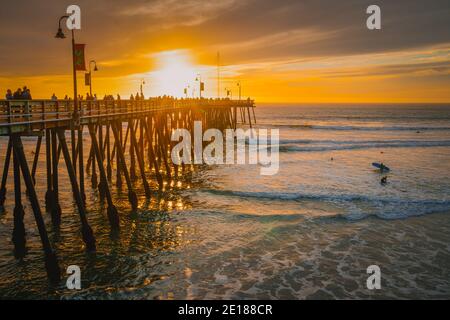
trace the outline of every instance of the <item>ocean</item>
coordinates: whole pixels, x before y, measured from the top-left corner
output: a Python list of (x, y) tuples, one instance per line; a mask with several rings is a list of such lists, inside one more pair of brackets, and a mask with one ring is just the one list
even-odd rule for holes
[[(336, 105), (261, 105), (256, 108), (257, 128), (279, 129), (280, 168), (275, 176), (261, 176), (259, 165), (229, 165), (203, 166), (167, 185), (165, 191), (146, 201), (138, 182), (140, 209), (133, 213), (128, 203), (126, 190), (113, 189), (121, 219), (121, 231), (119, 237), (110, 233), (104, 206), (98, 200), (98, 193), (87, 187), (88, 217), (97, 239), (97, 253), (86, 254), (79, 232), (79, 219), (72, 199), (71, 188), (61, 164), (60, 200), (63, 213), (60, 231), (52, 230), (50, 216), (44, 214), (63, 272), (68, 265), (79, 265), (82, 272), (82, 290), (70, 291), (65, 286), (51, 287), (47, 281), (41, 245), (29, 204), (25, 201), (28, 255), (22, 260), (15, 260), (11, 243), (13, 198), (11, 183), (5, 212), (0, 214), (0, 298), (97, 299), (417, 299), (450, 299), (450, 105), (400, 104)], [(378, 265), (381, 272), (381, 290), (369, 290), (366, 285), (370, 265)], [(45, 157), (41, 157), (37, 177), (37, 189), (40, 199), (44, 199), (45, 185)], [(382, 175), (371, 162), (382, 162), (392, 170)], [(3, 163), (6, 140), (0, 140), (0, 163)], [(26, 138), (28, 156), (35, 138)], [(386, 175), (388, 183), (379, 182)]]

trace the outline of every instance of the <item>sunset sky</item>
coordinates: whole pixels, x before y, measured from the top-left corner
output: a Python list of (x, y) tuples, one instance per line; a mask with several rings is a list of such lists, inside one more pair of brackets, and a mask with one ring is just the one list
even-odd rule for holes
[[(72, 91), (70, 44), (69, 32), (65, 29), (67, 40), (55, 39), (58, 19), (70, 4), (80, 5), (82, 12), (81, 30), (76, 32), (77, 43), (86, 43), (86, 62), (94, 58), (100, 70), (93, 75), (94, 90), (101, 98), (105, 93), (120, 94), (125, 97), (138, 91), (141, 79), (145, 79), (144, 91), (147, 96), (165, 94), (182, 96), (184, 87), (190, 84), (189, 95), (198, 94), (198, 82), (193, 81), (199, 73), (206, 84), (205, 96), (217, 97), (216, 53), (220, 51), (222, 80), (220, 94), (225, 96), (225, 88), (232, 89), (234, 98), (238, 96), (237, 80), (242, 82), (242, 96), (252, 96), (258, 102), (450, 102), (450, 2), (446, 0), (420, 1), (416, 0), (376, 1), (354, 0), (331, 1), (319, 0), (227, 0), (214, 1), (194, 0), (95, 0), (83, 1), (15, 0), (2, 3), (0, 15), (0, 86), (3, 95), (7, 88), (15, 89), (24, 85), (30, 86), (34, 98), (49, 98), (54, 91), (61, 98)], [(382, 29), (370, 31), (366, 27), (366, 8), (372, 4), (380, 5), (382, 14)], [(84, 94), (89, 90), (84, 85), (83, 72), (78, 72), (79, 92)]]

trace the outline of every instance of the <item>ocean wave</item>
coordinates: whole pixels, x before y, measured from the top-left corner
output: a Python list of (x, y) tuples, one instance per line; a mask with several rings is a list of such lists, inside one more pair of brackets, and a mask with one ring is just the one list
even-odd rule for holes
[[(410, 120), (431, 121), (435, 121), (450, 120), (449, 115), (444, 115), (442, 114), (434, 116), (414, 115), (410, 116), (402, 114), (397, 115), (381, 116), (376, 116), (367, 114), (361, 115), (356, 115), (348, 114), (340, 115), (338, 114), (314, 116), (312, 115), (299, 115), (279, 116), (277, 113), (277, 119), (290, 121), (294, 120), (309, 121), (323, 121), (340, 119), (345, 120), (351, 120), (374, 121), (390, 121), (403, 120), (407, 119)], [(259, 118), (259, 123), (270, 124), (273, 119), (267, 116)]]
[(374, 141), (370, 142), (359, 141), (361, 142), (348, 143), (328, 142), (333, 145), (324, 146), (322, 145), (316, 146), (300, 146), (293, 144), (284, 143), (280, 143), (279, 152), (317, 152), (324, 151), (355, 150), (359, 149), (382, 148), (403, 148), (426, 147), (450, 147), (450, 141), (400, 141), (390, 142), (392, 141), (384, 142), (381, 141), (379, 142)]
[[(358, 194), (341, 194), (337, 195), (323, 194), (311, 194), (288, 192), (254, 192), (212, 189), (204, 189), (199, 192), (204, 192), (215, 195), (222, 196), (265, 201), (265, 200), (282, 201), (313, 201), (333, 203), (341, 207), (343, 206), (347, 209), (346, 213), (327, 216), (313, 216), (312, 219), (343, 219), (353, 221), (360, 220), (371, 216), (387, 220), (400, 219), (434, 213), (450, 211), (450, 199), (431, 199), (419, 200), (377, 197)], [(371, 206), (373, 210), (363, 212), (354, 207), (355, 202)], [(296, 218), (299, 215), (295, 214)]]
[(327, 140), (305, 139), (290, 139), (288, 140), (280, 140), (279, 145), (309, 144), (324, 144), (343, 145), (364, 144), (362, 145), (371, 144), (384, 144), (388, 143), (393, 144), (425, 144), (423, 143), (430, 144), (437, 144), (441, 143), (445, 144), (450, 144), (450, 140), (391, 140), (387, 139), (379, 140)]
[(321, 125), (299, 124), (271, 124), (267, 126), (274, 127), (300, 129), (322, 130), (345, 131), (401, 131), (449, 131), (450, 127), (436, 126), (414, 126), (410, 127), (406, 126), (363, 126), (341, 125), (343, 126), (335, 125)]
[(375, 197), (358, 194), (341, 194), (337, 195), (323, 194), (312, 194), (293, 192), (271, 192), (259, 191), (261, 192), (253, 191), (239, 191), (220, 189), (202, 189), (198, 191), (217, 195), (228, 196), (232, 196), (244, 198), (255, 198), (271, 200), (308, 200), (341, 201), (366, 201), (384, 203), (397, 203), (401, 204), (408, 203), (419, 203), (423, 204), (444, 203), (448, 204), (450, 207), (450, 200), (430, 199), (432, 200), (421, 200), (399, 199), (393, 198)]

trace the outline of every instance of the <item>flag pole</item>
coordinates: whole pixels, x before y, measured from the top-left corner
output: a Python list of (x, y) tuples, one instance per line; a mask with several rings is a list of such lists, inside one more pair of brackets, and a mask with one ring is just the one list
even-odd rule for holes
[(78, 112), (79, 114), (78, 105), (77, 85), (76, 66), (75, 47), (74, 29), (71, 30), (72, 38), (72, 48), (73, 68), (73, 83), (74, 89), (73, 87), (74, 93), (74, 117), (75, 119), (78, 118)]
[(73, 126), (78, 126), (78, 134), (77, 141), (75, 141), (75, 136), (72, 130), (72, 151), (75, 151), (72, 160), (74, 163), (74, 167), (76, 167), (76, 156), (75, 158), (76, 150), (76, 146), (78, 146), (78, 155), (79, 169), (78, 171), (79, 177), (80, 193), (83, 200), (87, 199), (85, 195), (84, 180), (84, 172), (83, 141), (82, 137), (83, 133), (83, 128), (80, 122), (80, 108), (78, 99), (77, 88), (76, 62), (75, 48), (75, 44), (74, 29), (71, 30), (72, 36), (72, 45), (73, 67), (74, 96), (74, 112), (73, 117), (75, 122)]
[(220, 53), (218, 50), (217, 55), (217, 98), (220, 99)]

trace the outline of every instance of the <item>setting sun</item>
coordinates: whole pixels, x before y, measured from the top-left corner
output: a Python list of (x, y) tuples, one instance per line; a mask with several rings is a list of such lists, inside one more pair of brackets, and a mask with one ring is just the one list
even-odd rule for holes
[(196, 76), (196, 69), (192, 62), (192, 58), (187, 50), (177, 50), (173, 51), (166, 51), (158, 53), (153, 56), (156, 61), (156, 70), (150, 73), (152, 91), (159, 95), (169, 95), (177, 97), (181, 97), (184, 96), (184, 89), (190, 86), (191, 90), (189, 90), (188, 95), (191, 95)]

